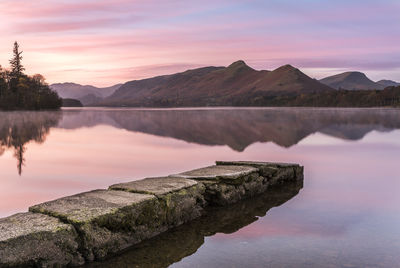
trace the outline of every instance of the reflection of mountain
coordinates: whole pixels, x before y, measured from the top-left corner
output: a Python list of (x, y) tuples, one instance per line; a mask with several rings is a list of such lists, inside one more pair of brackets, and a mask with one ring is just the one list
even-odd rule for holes
[(302, 183), (286, 183), (280, 187), (275, 187), (270, 189), (265, 193), (258, 197), (242, 201), (229, 207), (219, 208), (215, 208), (211, 210), (203, 217), (188, 223), (135, 246), (122, 255), (100, 263), (93, 263), (86, 266), (88, 267), (151, 267), (156, 268), (167, 267), (194, 253), (203, 245), (205, 237), (212, 236), (219, 233), (231, 234), (248, 225), (258, 220), (259, 217), (263, 217), (271, 208), (279, 206), (296, 196), (302, 187)]
[(14, 154), (18, 161), (18, 171), (21, 175), (25, 159), (23, 154), (26, 152), (26, 144), (31, 141), (34, 141), (40, 143), (44, 142), (46, 136), (49, 132), (50, 127), (57, 125), (58, 122), (61, 117), (61, 112), (0, 112), (0, 156), (4, 153), (6, 149), (13, 148), (15, 152)]
[(276, 109), (205, 109), (145, 110), (117, 109), (65, 110), (61, 112), (0, 112), (0, 156), (4, 153), (6, 149), (13, 148), (18, 162), (18, 169), (20, 173), (24, 162), (23, 154), (26, 150), (26, 144), (30, 141), (43, 142), (51, 127), (56, 126), (67, 129), (74, 129), (82, 127), (92, 127), (100, 124), (135, 132), (140, 132), (165, 137), (170, 137), (188, 142), (206, 145), (227, 145), (237, 151), (242, 151), (251, 144), (257, 142), (273, 142), (283, 147), (291, 147), (309, 135), (318, 132), (343, 139), (352, 140), (359, 140), (372, 131), (388, 131), (400, 128), (400, 110), (392, 109), (308, 109), (282, 108)]
[(165, 137), (169, 137), (195, 143), (207, 145), (227, 145), (237, 151), (242, 151), (251, 144), (257, 142), (273, 142), (283, 147), (291, 147), (309, 135), (318, 132), (333, 136), (341, 139), (356, 140), (360, 139), (373, 130), (380, 131), (388, 131), (400, 128), (400, 110), (392, 109), (303, 109), (290, 108), (275, 109), (241, 109), (165, 110), (89, 110), (83, 111), (73, 110), (64, 111), (59, 127), (72, 129), (80, 127), (87, 127), (104, 124), (132, 131), (146, 133)]

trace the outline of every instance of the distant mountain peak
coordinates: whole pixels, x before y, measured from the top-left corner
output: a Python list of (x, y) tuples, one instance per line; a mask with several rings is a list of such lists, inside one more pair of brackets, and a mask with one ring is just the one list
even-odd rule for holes
[(377, 82), (379, 84), (385, 87), (394, 86), (400, 86), (400, 83), (397, 82), (392, 80), (387, 80), (383, 79), (385, 80), (381, 80)]
[(282, 72), (295, 71), (299, 71), (298, 69), (289, 64), (285, 64), (287, 65), (284, 65), (274, 70), (274, 72)]
[(336, 89), (359, 90), (366, 90), (383, 89), (383, 86), (370, 80), (364, 73), (357, 71), (349, 71), (351, 72), (346, 72), (325, 78), (319, 81)]
[(350, 75), (364, 75), (362, 76), (366, 75), (362, 72), (358, 71), (347, 71), (349, 72), (345, 72), (341, 74)]
[(227, 69), (233, 69), (231, 70), (241, 69), (245, 69), (254, 70), (246, 64), (243, 60), (239, 60), (235, 62), (234, 62), (227, 67)]
[(282, 66), (279, 68), (286, 69), (297, 69), (290, 64), (286, 64)]
[(247, 66), (247, 65), (243, 60), (240, 60), (236, 61), (229, 65), (228, 68), (236, 67)]
[(350, 71), (352, 72), (348, 72), (342, 73), (346, 76), (350, 78), (367, 78), (366, 74), (358, 71)]
[(306, 75), (298, 69), (289, 64), (286, 64), (274, 70), (273, 73), (277, 75), (286, 76), (287, 78), (291, 77), (296, 79), (300, 79), (302, 77), (304, 78)]

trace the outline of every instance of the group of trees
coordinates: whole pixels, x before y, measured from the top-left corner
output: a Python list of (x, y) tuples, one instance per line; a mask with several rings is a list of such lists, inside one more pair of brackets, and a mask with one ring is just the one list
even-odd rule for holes
[(239, 106), (265, 106), (288, 107), (400, 107), (400, 86), (396, 87), (388, 87), (383, 90), (333, 90), (324, 92), (303, 94), (279, 95), (255, 96), (251, 96), (247, 99), (236, 100), (233, 104)]
[(51, 90), (45, 82), (45, 79), (42, 75), (38, 74), (31, 76), (24, 74), (25, 69), (22, 64), (22, 51), (19, 50), (19, 46), (17, 42), (14, 43), (13, 57), (10, 61), (10, 70), (3, 69), (0, 64), (0, 109), (5, 110), (22, 110), (59, 109), (61, 106), (62, 102), (57, 93)]

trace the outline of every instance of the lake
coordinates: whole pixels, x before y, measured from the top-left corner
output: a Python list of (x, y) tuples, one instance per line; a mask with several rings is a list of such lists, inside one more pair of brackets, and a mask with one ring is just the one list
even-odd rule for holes
[(304, 185), (291, 184), (270, 191), (265, 195), (241, 202), (229, 208), (211, 210), (209, 215), (145, 242), (120, 255), (101, 263), (92, 263), (89, 267), (213, 267), (398, 267), (400, 258), (400, 109), (329, 109), (293, 108), (133, 109), (72, 108), (54, 112), (0, 112), (0, 218), (24, 211), (31, 205), (84, 191), (103, 188), (115, 183), (176, 173), (213, 164), (215, 160), (244, 160), (294, 162), (305, 166)]

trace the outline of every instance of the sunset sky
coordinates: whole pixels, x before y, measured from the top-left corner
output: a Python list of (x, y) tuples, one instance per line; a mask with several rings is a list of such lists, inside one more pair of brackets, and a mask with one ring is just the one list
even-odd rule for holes
[(50, 83), (61, 82), (73, 82), (102, 86), (209, 65), (223, 66), (242, 58), (254, 69), (274, 69), (284, 64), (291, 64), (299, 68), (312, 77), (318, 78), (344, 71), (363, 70), (372, 80), (389, 79), (400, 81), (400, 0), (394, 0), (262, 0), (257, 1), (245, 0), (207, 0), (197, 1), (157, 0), (0, 0), (0, 65), (8, 68), (8, 61), (12, 54), (13, 41), (17, 40), (23, 49), (24, 63), (28, 74), (42, 73)]

